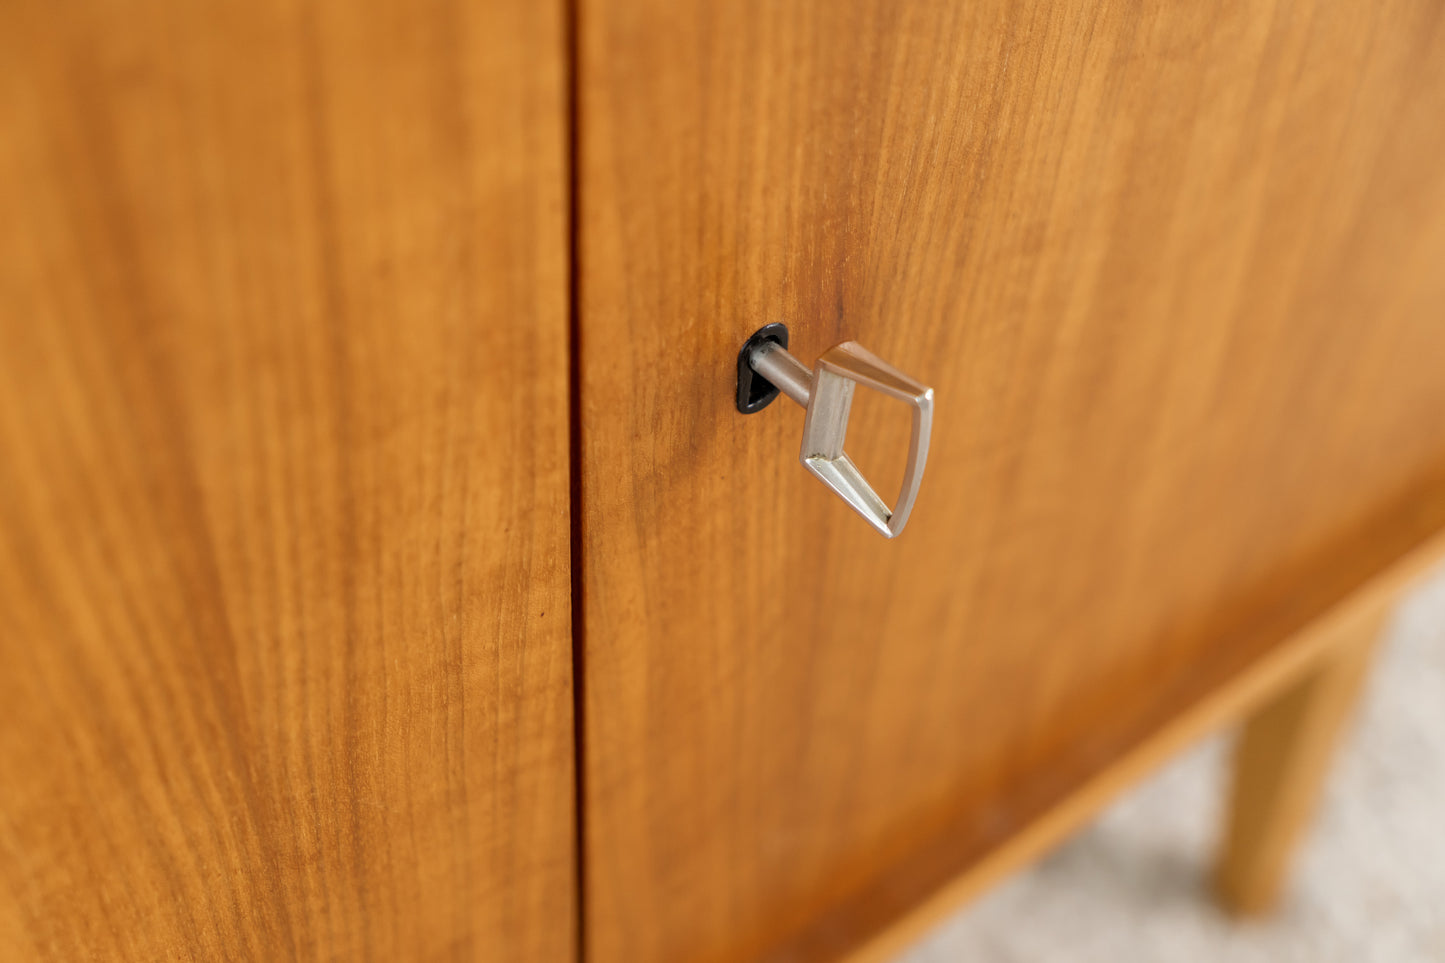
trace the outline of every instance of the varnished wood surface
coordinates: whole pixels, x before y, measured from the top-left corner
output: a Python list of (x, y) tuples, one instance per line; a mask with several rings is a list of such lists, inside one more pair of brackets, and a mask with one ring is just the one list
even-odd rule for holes
[[(593, 962), (833, 957), (858, 945), (1330, 606), (1445, 523), (1445, 378), (1445, 27), (1436, 2), (1224, 5), (803, 2), (790, 4), (585, 0), (580, 6), (580, 266), (587, 946)], [(938, 390), (934, 448), (909, 531), (885, 544), (795, 463), (802, 414), (785, 403), (748, 418), (732, 410), (733, 357), (751, 330), (782, 319), (801, 358), (851, 337)], [(885, 407), (850, 430), (850, 448), (884, 430)]]
[(0, 959), (567, 960), (575, 949), (568, 544), (563, 26), (557, 5), (505, 0), (483, 4), (294, 2), (195, 4), (180, 0), (47, 4), (25, 0), (0, 6), (0, 748)]

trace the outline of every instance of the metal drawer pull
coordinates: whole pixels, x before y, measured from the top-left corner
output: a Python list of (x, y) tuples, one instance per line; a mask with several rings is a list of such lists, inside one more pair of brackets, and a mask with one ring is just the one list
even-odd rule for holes
[[(820, 355), (812, 371), (787, 351), (787, 329), (774, 323), (753, 334), (739, 354), (738, 410), (748, 414), (768, 405), (779, 391), (806, 409), (800, 458), (804, 467), (841, 497), (884, 537), (895, 538), (905, 527), (920, 487), (928, 450), (933, 409), (933, 390), (914, 380), (854, 342), (842, 342)], [(861, 384), (910, 405), (912, 416), (908, 461), (896, 506), (890, 510), (843, 450), (854, 389)]]

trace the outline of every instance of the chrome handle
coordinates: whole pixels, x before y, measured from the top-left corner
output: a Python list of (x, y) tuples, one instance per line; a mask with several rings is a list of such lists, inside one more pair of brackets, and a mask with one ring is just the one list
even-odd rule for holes
[[(749, 383), (756, 376), (807, 409), (799, 458), (804, 467), (837, 494), (887, 539), (896, 537), (905, 526), (918, 493), (927, 458), (933, 410), (933, 391), (853, 342), (843, 342), (821, 354), (812, 371), (787, 351), (787, 331), (782, 325), (769, 325), (750, 338), (739, 355), (739, 411), (750, 412), (765, 406), (776, 394)], [(894, 508), (890, 509), (865, 479), (843, 449), (854, 390), (860, 384), (911, 406), (912, 422), (908, 458), (900, 493)]]

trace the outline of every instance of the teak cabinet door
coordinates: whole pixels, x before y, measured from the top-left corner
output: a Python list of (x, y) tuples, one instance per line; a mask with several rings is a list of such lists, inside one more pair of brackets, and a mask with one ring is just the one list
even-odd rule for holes
[[(579, 271), (586, 946), (590, 962), (831, 958), (862, 940), (1301, 622), (1445, 522), (1445, 28), (1436, 2), (1190, 4), (896, 0), (582, 0), (579, 13)], [(887, 543), (797, 465), (802, 412), (785, 401), (747, 417), (733, 410), (734, 357), (751, 331), (781, 320), (803, 361), (848, 338), (937, 389), (932, 454), (908, 531)], [(892, 438), (898, 413), (881, 404), (856, 413), (848, 443)], [(882, 447), (859, 458), (885, 475), (896, 452)]]
[(569, 960), (575, 952), (567, 434), (564, 24), (559, 5), (507, 0), (483, 3), (95, 1), (55, 4), (18, 0), (0, 5), (0, 737), (0, 960)]

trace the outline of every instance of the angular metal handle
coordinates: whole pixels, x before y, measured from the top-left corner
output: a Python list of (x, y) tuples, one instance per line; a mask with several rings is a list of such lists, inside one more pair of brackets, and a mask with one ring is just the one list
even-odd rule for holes
[[(843, 342), (823, 353), (811, 371), (786, 350), (786, 333), (763, 335), (781, 325), (770, 325), (751, 338), (740, 356), (740, 375), (743, 364), (807, 410), (799, 459), (805, 468), (841, 497), (884, 537), (895, 538), (906, 525), (920, 486), (928, 452), (933, 409), (933, 391), (853, 342)], [(854, 389), (861, 384), (910, 405), (912, 422), (909, 450), (901, 491), (892, 510), (876, 493), (843, 449)], [(750, 408), (744, 408), (745, 385), (740, 383), (739, 410), (756, 410), (772, 399), (770, 394)]]

